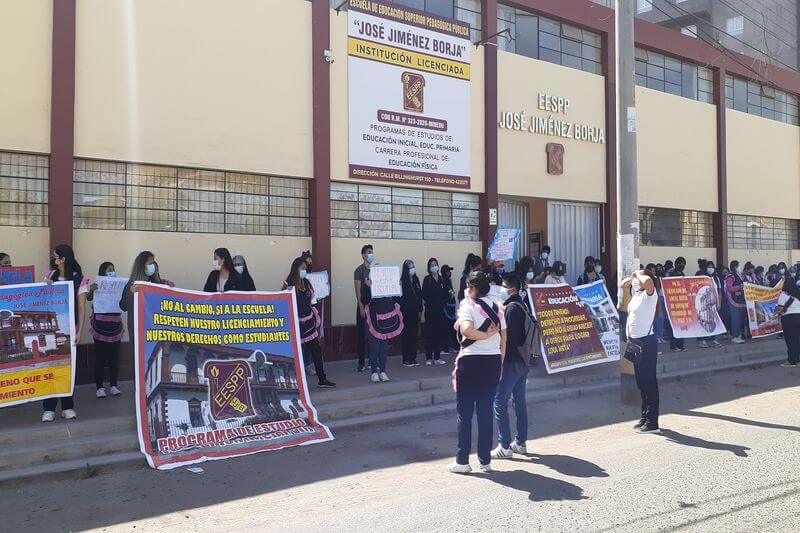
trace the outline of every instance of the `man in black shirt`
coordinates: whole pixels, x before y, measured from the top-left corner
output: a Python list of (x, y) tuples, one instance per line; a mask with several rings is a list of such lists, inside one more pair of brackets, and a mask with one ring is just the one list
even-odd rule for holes
[[(528, 430), (528, 419), (526, 401), (526, 387), (529, 364), (528, 341), (527, 330), (533, 327), (530, 316), (519, 294), (521, 283), (519, 276), (514, 271), (503, 275), (500, 297), (504, 302), (503, 307), (507, 329), (507, 337), (505, 355), (503, 359), (501, 379), (496, 394), (494, 406), (495, 414), (498, 423), (499, 445), (491, 454), (493, 459), (512, 458), (514, 453), (527, 455), (526, 443)], [(512, 441), (508, 413), (508, 401), (513, 396), (517, 430), (516, 438)]]

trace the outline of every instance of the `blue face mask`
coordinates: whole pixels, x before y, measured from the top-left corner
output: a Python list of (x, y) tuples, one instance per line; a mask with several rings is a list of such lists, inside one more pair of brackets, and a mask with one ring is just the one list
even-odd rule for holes
[(527, 272), (526, 275), (526, 279), (529, 281), (533, 280), (535, 276), (534, 273), (535, 272)]
[(368, 253), (366, 257), (368, 262), (371, 263), (373, 263), (375, 259), (375, 257), (374, 253)]
[(301, 270), (300, 269), (299, 274), (300, 279), (306, 279), (307, 277), (307, 271), (305, 270)]
[(149, 264), (145, 266), (145, 272), (148, 277), (152, 277), (155, 274), (156, 270), (155, 264)]
[(108, 277), (112, 277), (112, 278), (116, 277), (116, 272), (114, 271), (110, 272), (107, 272), (106, 275)]
[(435, 265), (433, 265), (432, 267), (431, 265), (430, 272), (433, 274), (437, 274), (439, 271), (439, 266)]
[(502, 286), (499, 292), (499, 298), (504, 302), (508, 300), (510, 298), (509, 289), (506, 288)]
[(409, 269), (409, 275), (411, 276), (415, 276), (417, 272), (416, 270), (417, 269), (413, 267)]

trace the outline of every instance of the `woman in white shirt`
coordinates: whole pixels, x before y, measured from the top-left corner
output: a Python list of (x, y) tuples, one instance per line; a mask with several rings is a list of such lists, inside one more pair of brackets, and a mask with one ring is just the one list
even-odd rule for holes
[(506, 326), (502, 311), (496, 302), (489, 297), (490, 279), (483, 271), (471, 272), (467, 280), (468, 297), (462, 300), (458, 309), (456, 325), (459, 333), (460, 352), (456, 360), (453, 374), (457, 400), (458, 448), (456, 460), (447, 467), (449, 471), (455, 473), (470, 473), (469, 456), (471, 451), (472, 417), (476, 413), (478, 426), (478, 441), (477, 450), (481, 471), (490, 472), (491, 450), (493, 430), (493, 402), (500, 376), (502, 357), (505, 351)]
[(565, 272), (566, 270), (566, 265), (560, 261), (556, 261), (553, 265), (552, 270), (547, 276), (544, 281), (545, 284), (566, 284)]
[(782, 367), (794, 368), (800, 364), (800, 287), (798, 287), (799, 279), (795, 276), (786, 276), (783, 282), (783, 291), (779, 296), (777, 312), (780, 314), (784, 337), (787, 348), (787, 353), (788, 357), (786, 362), (782, 363)]
[(654, 333), (654, 322), (658, 301), (658, 280), (652, 270), (641, 270), (634, 273), (623, 281), (623, 290), (630, 291), (631, 297), (627, 310), (626, 332), (628, 341), (625, 357), (634, 363), (636, 381), (642, 398), (641, 419), (633, 428), (640, 433), (660, 433), (658, 422), (659, 412), (659, 394), (657, 378), (657, 339)]

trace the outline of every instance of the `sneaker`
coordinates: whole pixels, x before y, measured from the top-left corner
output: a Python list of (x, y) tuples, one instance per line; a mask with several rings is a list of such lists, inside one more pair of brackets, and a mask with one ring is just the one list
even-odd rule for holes
[(732, 343), (737, 344), (741, 344), (745, 342), (741, 337), (733, 337), (731, 340)]
[(514, 453), (522, 455), (527, 455), (527, 448), (526, 443), (519, 443), (515, 441), (514, 440), (511, 444), (511, 451)]
[(709, 346), (708, 342), (704, 340), (699, 343), (699, 347), (702, 348), (709, 348)]
[(715, 347), (722, 347), (722, 344), (716, 340), (713, 340), (711, 343), (712, 346)]
[(44, 423), (53, 422), (55, 419), (55, 412), (53, 411), (44, 411), (42, 417), (42, 422)]
[(365, 365), (363, 364), (359, 364), (356, 371), (360, 373), (364, 371), (365, 369)]
[(117, 387), (116, 386), (112, 386), (110, 390), (112, 395), (113, 396), (117, 397), (122, 395), (122, 394), (121, 390)]
[(680, 348), (671, 348), (671, 351), (674, 352), (681, 352), (684, 350)]
[(100, 387), (102, 388), (97, 389), (96, 393), (96, 397), (99, 398), (106, 398), (107, 396), (106, 390), (104, 387)]
[(447, 467), (447, 471), (452, 473), (465, 474), (469, 474), (472, 470), (470, 464), (463, 465), (456, 462), (452, 462)]
[(479, 467), (482, 472), (489, 473), (493, 471), (493, 470), (490, 463), (486, 464), (479, 463)]
[(320, 380), (317, 386), (319, 388), (332, 388), (336, 386), (336, 383), (330, 381), (326, 379), (322, 379), (324, 380)]
[(636, 429), (636, 432), (642, 434), (659, 434), (662, 432), (658, 426), (653, 426), (646, 424)]
[(497, 444), (499, 445), (491, 452), (491, 459), (504, 459), (513, 457), (513, 451), (509, 448), (503, 448), (501, 444)]
[(381, 382), (386, 382), (390, 381), (390, 379), (386, 372), (381, 372), (379, 375), (379, 377)]
[(785, 362), (780, 365), (780, 366), (786, 368), (794, 368), (798, 366), (799, 365), (795, 363)]
[(313, 366), (314, 365), (306, 365), (305, 368), (305, 372), (307, 376), (312, 376), (316, 375), (316, 372)]
[(434, 359), (434, 364), (437, 365), (442, 365), (446, 364), (446, 361), (442, 359), (436, 359), (435, 361)]
[(646, 421), (643, 417), (642, 419), (640, 419), (638, 423), (633, 426), (633, 429), (638, 430), (644, 426), (646, 425)]
[(380, 377), (378, 373), (372, 373), (371, 377), (371, 381), (374, 383), (376, 383), (380, 381)]
[(404, 361), (403, 366), (408, 367), (416, 367), (421, 365), (418, 362), (414, 361), (412, 362), (405, 362)]
[(663, 338), (657, 338), (657, 343), (660, 344), (664, 344), (668, 342)]
[(433, 365), (433, 361), (431, 359), (427, 359), (429, 360), (426, 360), (426, 365), (430, 366)]
[(61, 417), (67, 420), (72, 420), (77, 418), (77, 415), (75, 410), (71, 409), (62, 410)]

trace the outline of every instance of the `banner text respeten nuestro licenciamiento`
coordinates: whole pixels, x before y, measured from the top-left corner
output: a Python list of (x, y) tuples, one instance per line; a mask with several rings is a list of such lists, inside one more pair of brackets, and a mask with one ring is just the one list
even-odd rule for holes
[(319, 422), (316, 411), (310, 401), (303, 367), (294, 290), (275, 293), (254, 292), (204, 293), (138, 282), (135, 296), (136, 406), (140, 447), (152, 468), (169, 469), (188, 464), (331, 440), (333, 436), (327, 427)]
[(348, 0), (349, 172), (351, 178), (426, 186), (469, 188), (471, 171), (471, 47), (469, 25), (397, 5), (390, 5), (372, 0)]

